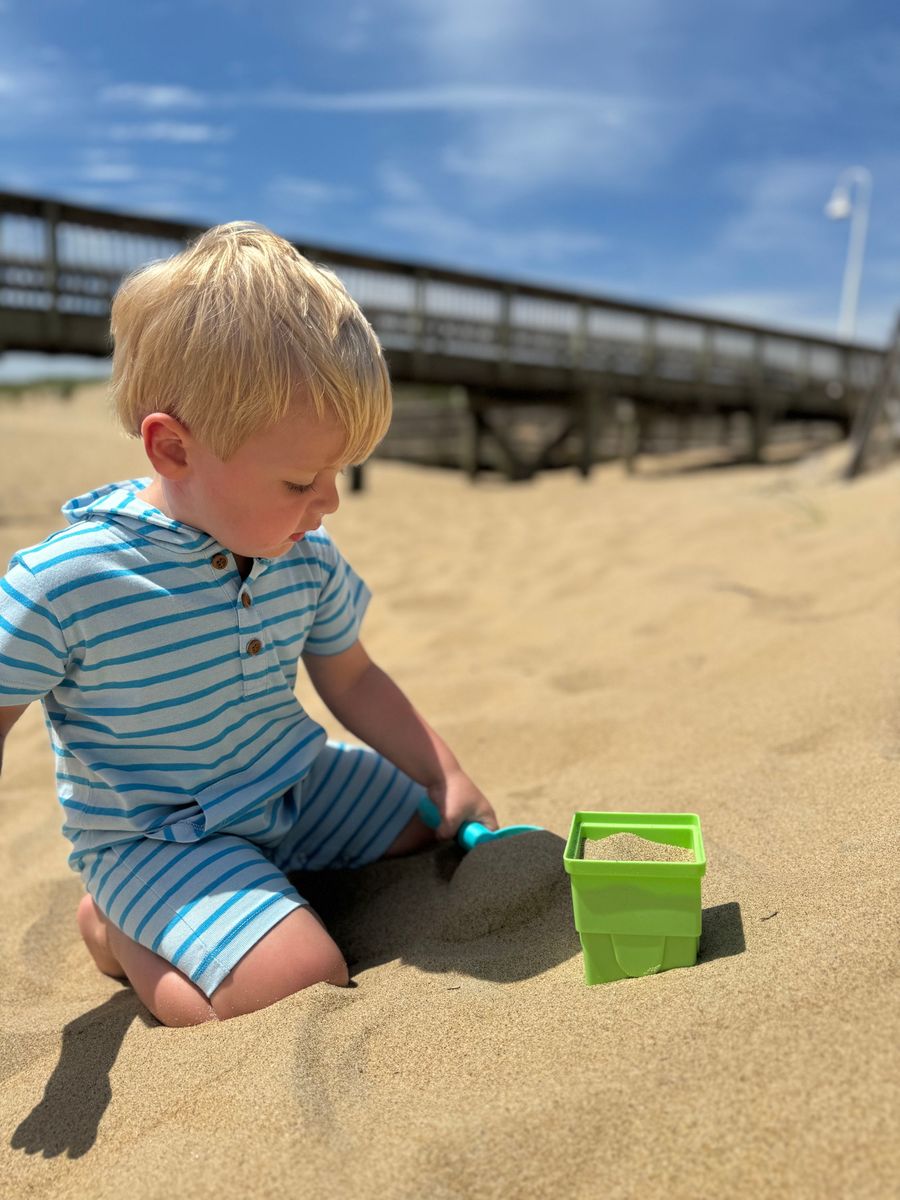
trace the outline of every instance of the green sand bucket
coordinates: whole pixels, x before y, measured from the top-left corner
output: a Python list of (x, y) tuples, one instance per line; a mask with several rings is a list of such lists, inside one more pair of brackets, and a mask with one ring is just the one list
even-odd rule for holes
[[(585, 982), (590, 985), (695, 965), (701, 931), (701, 880), (707, 868), (698, 815), (677, 813), (649, 813), (575, 812), (564, 852), (564, 866), (571, 879), (574, 919), (583, 946)], [(668, 845), (693, 850), (695, 862), (609, 861), (581, 858), (583, 838), (598, 839), (625, 832)]]

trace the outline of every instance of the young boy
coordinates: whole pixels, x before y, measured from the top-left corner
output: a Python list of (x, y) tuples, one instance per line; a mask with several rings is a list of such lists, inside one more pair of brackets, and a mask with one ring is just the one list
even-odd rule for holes
[[(368, 656), (357, 636), (370, 593), (325, 533), (321, 519), (338, 508), (337, 476), (345, 465), (362, 461), (384, 435), (390, 420), (390, 383), (376, 335), (335, 275), (304, 260), (287, 242), (254, 223), (234, 223), (209, 230), (179, 255), (136, 272), (123, 283), (112, 305), (113, 399), (123, 428), (142, 439), (154, 477), (107, 485), (64, 505), (69, 527), (16, 554), (0, 587), (0, 740), (32, 700), (42, 699), (54, 755), (71, 865), (87, 888), (77, 913), (80, 931), (101, 972), (127, 977), (145, 1006), (165, 1025), (184, 1026), (255, 1011), (318, 981), (347, 985), (348, 966), (318, 916), (285, 878), (290, 870), (355, 867), (452, 837), (465, 819), (497, 828), (494, 809), (393, 681)], [(332, 744), (293, 694), (299, 657), (328, 710), (366, 746)], [(441, 826), (432, 832), (416, 813), (426, 795), (441, 811)]]

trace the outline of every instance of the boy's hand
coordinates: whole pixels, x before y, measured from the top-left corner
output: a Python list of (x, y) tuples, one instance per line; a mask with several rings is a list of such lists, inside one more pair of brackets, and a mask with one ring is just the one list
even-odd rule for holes
[(467, 821), (477, 821), (493, 831), (498, 828), (497, 818), (488, 800), (463, 770), (459, 769), (428, 787), (428, 795), (442, 815), (442, 821), (435, 833), (440, 841), (454, 838), (460, 826)]

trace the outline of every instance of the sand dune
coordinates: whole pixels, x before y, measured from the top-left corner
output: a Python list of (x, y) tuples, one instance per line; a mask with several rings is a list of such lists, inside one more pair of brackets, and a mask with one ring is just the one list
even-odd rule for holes
[[(363, 869), (297, 877), (351, 963), (351, 989), (320, 985), (248, 1017), (183, 1031), (158, 1026), (127, 986), (97, 973), (74, 924), (81, 883), (68, 869), (41, 711), (33, 706), (9, 736), (0, 799), (3, 975), (0, 984), (4, 1195), (37, 1197), (286, 1196), (425, 1197), (890, 1197), (898, 1179), (900, 760), (897, 623), (900, 582), (900, 469), (839, 483), (840, 449), (789, 465), (685, 472), (671, 459), (630, 478), (611, 465), (586, 482), (566, 472), (517, 486), (377, 461), (364, 494), (348, 497), (328, 526), (376, 595), (363, 628), (367, 648), (406, 688), (492, 799), (502, 823), (535, 823), (543, 830), (460, 853), (452, 846)], [(700, 960), (693, 968), (587, 988), (561, 851), (575, 809), (698, 812), (708, 857)], [(83, 389), (71, 403), (39, 398), (0, 406), (0, 560), (60, 526), (59, 504), (82, 489), (145, 472), (141, 448), (112, 431), (98, 389)], [(328, 720), (307, 687), (301, 689), (312, 715)]]

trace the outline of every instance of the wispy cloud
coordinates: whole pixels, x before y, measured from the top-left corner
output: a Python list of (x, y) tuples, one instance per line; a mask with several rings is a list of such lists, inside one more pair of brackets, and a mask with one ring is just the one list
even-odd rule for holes
[(799, 255), (816, 255), (829, 231), (824, 209), (840, 169), (839, 163), (797, 158), (758, 164), (740, 163), (726, 169), (720, 177), (725, 189), (737, 203), (738, 211), (722, 225), (716, 240), (716, 249), (728, 253), (761, 254), (786, 251)]
[(557, 266), (568, 256), (603, 253), (608, 240), (596, 233), (548, 225), (522, 227), (518, 229), (475, 221), (435, 201), (420, 182), (408, 172), (390, 164), (383, 164), (378, 174), (387, 203), (375, 208), (374, 219), (384, 228), (403, 233), (408, 249), (404, 252), (422, 257), (430, 256), (475, 267), (491, 262), (493, 266), (502, 265), (523, 277), (541, 268)]
[[(576, 186), (594, 186), (600, 181), (616, 189), (633, 189), (677, 144), (676, 122), (682, 132), (690, 127), (691, 117), (672, 99), (664, 106), (624, 94), (592, 89), (457, 83), (416, 87), (326, 92), (284, 87), (206, 93), (164, 85), (132, 84), (106, 89), (101, 97), (107, 102), (134, 106), (146, 110), (186, 108), (249, 108), (368, 117), (436, 113), (458, 118), (461, 123), (444, 147), (436, 146), (439, 163), (447, 173), (493, 188), (495, 201), (563, 182)], [(146, 127), (170, 129), (167, 124)]]
[(146, 109), (248, 106), (299, 111), (370, 114), (437, 112), (478, 114), (495, 111), (530, 111), (552, 109), (568, 112), (579, 111), (590, 114), (614, 112), (624, 106), (625, 101), (615, 95), (589, 89), (479, 84), (449, 84), (417, 87), (359, 90), (313, 91), (282, 86), (220, 93), (156, 84), (128, 84), (104, 88), (99, 95), (102, 103), (129, 105)]
[(338, 92), (311, 92), (300, 89), (276, 88), (245, 94), (245, 100), (258, 106), (309, 111), (364, 114), (441, 112), (479, 114), (497, 111), (533, 111), (549, 108), (565, 111), (595, 112), (615, 103), (615, 99), (593, 91), (552, 88), (454, 84), (437, 86)]
[(672, 139), (665, 137), (671, 114), (658, 113), (653, 106), (617, 97), (595, 97), (592, 105), (569, 108), (547, 108), (540, 112), (487, 115), (454, 137), (441, 153), (441, 164), (450, 173), (477, 182), (494, 203), (506, 202), (515, 194), (535, 192), (563, 183), (575, 190), (595, 188), (599, 183), (611, 190), (633, 190), (672, 150)]
[(322, 203), (350, 199), (357, 195), (356, 190), (345, 186), (330, 184), (317, 180), (292, 177), (276, 177), (269, 185), (269, 193), (314, 203)]
[(276, 176), (269, 181), (264, 190), (263, 200), (277, 213), (289, 214), (292, 220), (302, 219), (321, 207), (347, 203), (355, 199), (358, 194), (355, 189), (314, 179), (288, 176)]
[(122, 183), (130, 183), (140, 178), (142, 172), (135, 164), (131, 163), (104, 161), (96, 161), (85, 164), (79, 176), (89, 183), (105, 183), (109, 184)]
[(412, 45), (433, 64), (454, 73), (462, 70), (469, 73), (489, 67), (493, 75), (499, 65), (503, 69), (516, 59), (546, 19), (539, 5), (527, 0), (457, 0), (450, 3), (434, 3), (430, 0), (401, 0), (396, 6), (398, 12), (397, 29), (400, 40)]
[(204, 94), (194, 89), (178, 85), (124, 83), (104, 87), (100, 92), (98, 97), (101, 103), (127, 105), (150, 109), (199, 108), (208, 106), (209, 100)]
[(228, 141), (234, 134), (230, 128), (199, 123), (173, 122), (153, 122), (145, 124), (122, 124), (110, 126), (108, 136), (114, 141), (128, 142), (143, 141), (169, 142), (183, 144), (214, 143)]
[[(211, 170), (192, 167), (150, 166), (140, 164), (122, 152), (112, 153), (103, 147), (91, 147), (82, 152), (76, 187), (80, 198), (102, 204), (128, 204), (133, 208), (146, 201), (156, 213), (163, 201), (167, 213), (178, 212), (177, 204), (193, 206), (195, 196), (217, 196), (225, 189), (226, 181)], [(94, 185), (102, 185), (112, 190), (106, 192), (98, 191)]]
[(33, 126), (34, 121), (54, 112), (59, 104), (61, 84), (52, 71), (24, 64), (19, 65), (6, 61), (0, 61), (0, 112), (2, 125), (13, 133), (17, 130), (23, 132)]

